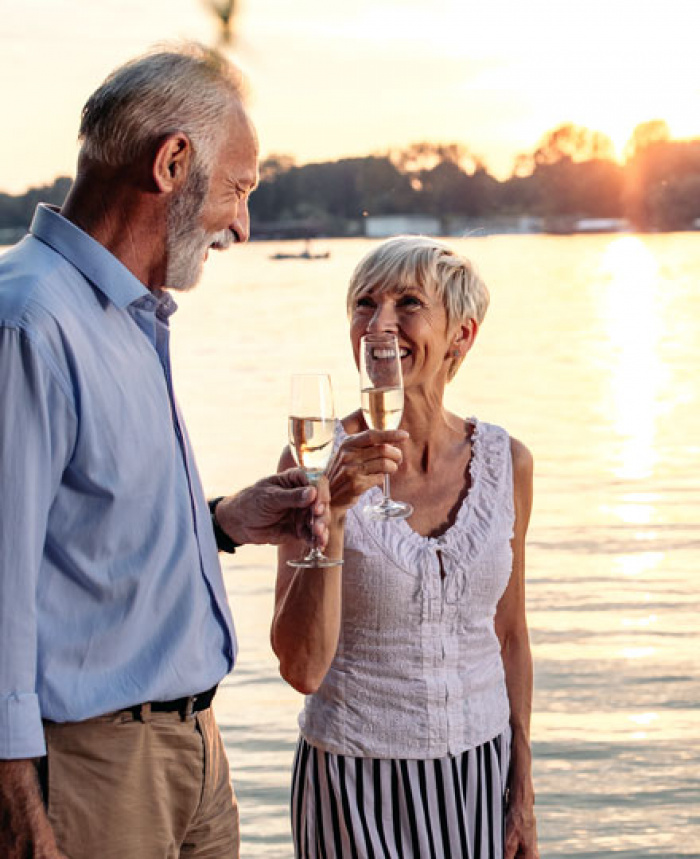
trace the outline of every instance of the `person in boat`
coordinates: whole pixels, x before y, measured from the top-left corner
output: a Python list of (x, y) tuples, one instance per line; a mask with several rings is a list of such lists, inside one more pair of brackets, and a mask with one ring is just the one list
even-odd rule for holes
[(118, 68), (90, 98), (83, 111), (77, 176), (61, 211), (40, 205), (27, 237), (0, 258), (0, 835), (1, 859), (87, 859), (239, 856), (238, 813), (223, 745), (211, 708), (217, 685), (233, 666), (238, 648), (216, 549), (230, 552), (243, 543), (278, 542), (307, 529), (311, 505), (319, 515), (315, 536), (323, 543), (327, 532), (322, 500), (300, 469), (266, 478), (234, 495), (207, 503), (173, 388), (169, 352), (169, 319), (176, 306), (169, 292), (195, 287), (208, 253), (248, 240), (248, 200), (259, 179), (257, 137), (243, 104), (240, 74), (219, 55), (193, 44), (179, 50), (156, 51)]
[[(528, 449), (499, 426), (445, 409), (443, 393), (473, 346), (489, 302), (488, 290), (468, 260), (445, 244), (428, 237), (395, 237), (370, 251), (354, 270), (347, 296), (351, 342), (357, 362), (362, 334), (394, 332), (400, 349), (406, 399), (400, 429), (408, 433), (382, 449), (374, 446), (360, 410), (338, 422), (335, 457), (330, 468), (331, 526), (328, 554), (344, 558), (344, 566), (320, 570), (295, 569), (286, 563), (302, 549), (290, 543), (280, 548), (272, 642), (284, 679), (306, 696), (293, 770), (291, 816), (296, 856), (526, 858), (538, 857), (530, 747), (532, 664), (525, 605), (525, 541), (532, 502), (533, 461)], [(406, 520), (368, 519), (362, 508), (379, 497), (383, 472), (391, 473), (391, 497), (412, 504), (413, 514)], [(287, 450), (279, 463), (283, 470), (293, 462)]]

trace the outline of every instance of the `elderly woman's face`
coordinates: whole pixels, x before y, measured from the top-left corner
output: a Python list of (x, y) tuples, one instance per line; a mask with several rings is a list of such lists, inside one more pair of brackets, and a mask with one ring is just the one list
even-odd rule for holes
[(405, 387), (446, 375), (451, 359), (450, 335), (445, 307), (433, 286), (424, 289), (416, 285), (407, 287), (374, 289), (364, 292), (356, 297), (351, 308), (350, 336), (356, 362), (358, 361), (360, 338), (367, 333), (393, 333), (397, 336), (402, 358), (402, 368)]

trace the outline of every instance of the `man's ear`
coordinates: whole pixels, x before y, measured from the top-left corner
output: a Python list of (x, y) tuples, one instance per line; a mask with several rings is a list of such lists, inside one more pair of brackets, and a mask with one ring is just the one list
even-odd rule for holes
[(179, 191), (185, 183), (190, 168), (192, 157), (192, 145), (188, 136), (180, 131), (167, 137), (161, 142), (156, 151), (153, 162), (153, 178), (158, 188), (162, 193), (169, 194)]

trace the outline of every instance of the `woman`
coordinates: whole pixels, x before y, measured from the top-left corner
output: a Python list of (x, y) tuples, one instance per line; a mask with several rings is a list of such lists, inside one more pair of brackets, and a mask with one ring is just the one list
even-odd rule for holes
[[(529, 733), (532, 675), (524, 596), (524, 543), (532, 502), (532, 459), (527, 449), (496, 426), (447, 412), (443, 404), (443, 392), (472, 346), (488, 305), (488, 291), (467, 260), (439, 241), (424, 237), (396, 237), (373, 249), (357, 266), (347, 291), (351, 341), (357, 362), (363, 334), (393, 332), (401, 348), (405, 401), (401, 433), (368, 431), (360, 410), (348, 416), (337, 429), (338, 451), (328, 475), (331, 489), (331, 526), (327, 555), (344, 557), (344, 566), (322, 570), (296, 570), (285, 563), (303, 548), (293, 544), (280, 550), (272, 640), (283, 677), (306, 697), (293, 776), (292, 821), (297, 857), (471, 857), (537, 857)], [(375, 521), (362, 513), (369, 500), (377, 500), (383, 473), (391, 473), (391, 496), (414, 506), (410, 520)], [(287, 450), (279, 467), (294, 464)]]

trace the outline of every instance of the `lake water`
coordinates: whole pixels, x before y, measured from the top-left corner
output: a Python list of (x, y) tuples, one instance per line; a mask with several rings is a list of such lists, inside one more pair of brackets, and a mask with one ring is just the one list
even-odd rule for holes
[[(700, 288), (700, 235), (678, 234), (647, 236), (500, 236), (454, 240), (477, 263), (492, 291), (492, 305), (477, 342), (447, 394), (452, 410), (502, 424), (532, 448), (536, 463), (536, 496), (529, 541), (528, 608), (536, 675), (532, 732), (542, 857), (700, 857), (700, 488)], [(361, 239), (318, 242), (317, 249), (332, 252), (328, 261), (273, 261), (268, 257), (284, 245), (259, 242), (210, 258), (201, 287), (180, 299), (173, 325), (176, 382), (208, 493), (222, 495), (273, 471), (285, 440), (289, 373), (322, 368), (333, 374), (338, 411), (345, 414), (358, 406), (357, 380), (348, 345), (344, 301), (347, 276), (371, 242)], [(275, 555), (268, 547), (247, 547), (223, 562), (240, 640), (240, 661), (215, 702), (241, 806), (243, 857), (291, 858), (287, 808), (289, 775), (301, 698), (280, 680), (268, 640), (273, 598)]]

